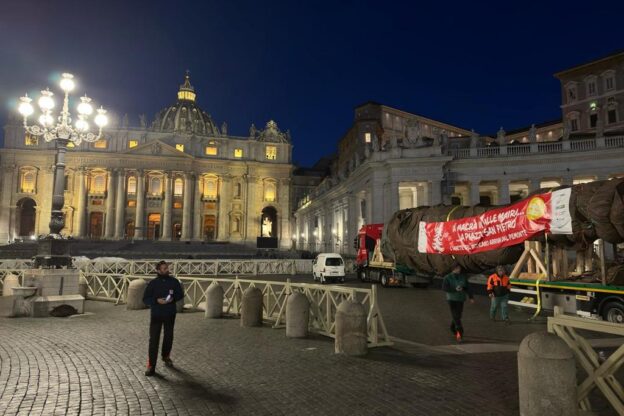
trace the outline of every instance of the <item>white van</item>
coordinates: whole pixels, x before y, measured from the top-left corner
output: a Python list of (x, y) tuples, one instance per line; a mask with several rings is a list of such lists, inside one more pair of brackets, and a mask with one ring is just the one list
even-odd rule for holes
[(340, 254), (334, 253), (321, 253), (313, 260), (313, 268), (312, 266), (314, 280), (323, 283), (330, 281), (345, 283), (345, 267), (344, 262)]

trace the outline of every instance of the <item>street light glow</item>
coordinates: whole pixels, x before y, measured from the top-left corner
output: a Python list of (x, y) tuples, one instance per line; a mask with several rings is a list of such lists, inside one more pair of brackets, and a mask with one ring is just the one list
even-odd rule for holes
[(25, 117), (27, 117), (33, 114), (34, 110), (34, 109), (31, 103), (32, 99), (28, 97), (27, 93), (26, 95), (20, 98), (20, 103), (18, 107), (18, 111)]
[(93, 112), (93, 108), (91, 104), (90, 105), (91, 100), (90, 98), (85, 95), (85, 96), (81, 97), (81, 103), (77, 106), (77, 110), (79, 114), (84, 115), (91, 115)]
[(107, 112), (104, 108), (100, 107), (101, 108), (97, 109), (97, 114), (94, 119), (96, 125), (100, 128), (101, 128), (105, 127), (108, 123), (108, 116), (106, 116), (106, 112)]
[(41, 96), (38, 101), (38, 104), (42, 112), (46, 112), (52, 110), (50, 109), (54, 108), (55, 103), (52, 97), (53, 93), (47, 89), (41, 91)]
[(62, 73), (62, 78), (60, 82), (60, 86), (63, 91), (67, 93), (71, 92), (75, 87), (75, 83), (73, 80), (73, 75), (68, 73)]

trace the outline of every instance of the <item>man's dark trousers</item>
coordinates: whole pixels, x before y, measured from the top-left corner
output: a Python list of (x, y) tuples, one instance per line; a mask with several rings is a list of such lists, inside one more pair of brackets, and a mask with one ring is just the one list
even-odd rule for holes
[(164, 326), (164, 333), (161, 352), (162, 357), (165, 358), (169, 357), (172, 348), (173, 340), (174, 327), (176, 315), (175, 314), (168, 316), (151, 316), (149, 332), (150, 336), (149, 341), (149, 366), (155, 368), (157, 360), (158, 350), (158, 346), (160, 338), (161, 330)]

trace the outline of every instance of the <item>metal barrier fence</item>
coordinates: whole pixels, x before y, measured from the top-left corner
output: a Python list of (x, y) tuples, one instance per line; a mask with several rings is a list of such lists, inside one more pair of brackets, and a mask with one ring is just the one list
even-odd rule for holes
[[(204, 309), (206, 298), (205, 292), (211, 284), (220, 284), (224, 290), (224, 302), (223, 313), (239, 315), (241, 306), (243, 292), (249, 287), (256, 287), (262, 290), (263, 298), (263, 318), (272, 323), (274, 328), (284, 327), (285, 322), (286, 302), (290, 293), (298, 291), (306, 295), (310, 302), (310, 329), (314, 332), (335, 338), (335, 318), (338, 305), (344, 300), (353, 300), (362, 304), (367, 312), (368, 339), (370, 347), (392, 345), (377, 300), (377, 288), (374, 284), (371, 289), (353, 288), (338, 286), (286, 282), (261, 281), (235, 278), (203, 278), (177, 275), (185, 290), (185, 306), (196, 309)], [(153, 276), (82, 272), (88, 287), (87, 299), (125, 303), (127, 294), (127, 289), (130, 281), (140, 278), (150, 280)]]
[(564, 340), (573, 351), (577, 361), (586, 372), (588, 376), (577, 388), (577, 397), (582, 410), (592, 410), (588, 397), (592, 390), (596, 387), (601, 391), (618, 414), (624, 415), (624, 389), (615, 377), (616, 372), (624, 365), (624, 342), (604, 361), (586, 339), (577, 332), (577, 330), (596, 332), (624, 337), (624, 325), (620, 324), (564, 315), (561, 309), (557, 305), (554, 312), (554, 316), (548, 318), (548, 331), (557, 335)]

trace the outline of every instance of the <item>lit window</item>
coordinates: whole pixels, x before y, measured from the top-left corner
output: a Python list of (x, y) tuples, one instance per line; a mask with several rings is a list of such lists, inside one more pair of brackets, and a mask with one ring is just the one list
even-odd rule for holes
[(208, 179), (204, 181), (204, 196), (208, 199), (216, 199), (217, 197), (217, 183), (215, 179)]
[(206, 155), (215, 156), (217, 155), (218, 151), (216, 146), (206, 146), (205, 151), (205, 153)]
[(175, 146), (178, 151), (183, 152), (184, 152), (184, 144), (176, 144)]
[(157, 195), (161, 194), (162, 190), (161, 187), (161, 179), (158, 177), (152, 177), (150, 183), (150, 193), (153, 195)]
[(274, 202), (276, 197), (276, 188), (275, 183), (271, 182), (267, 182), (265, 185), (264, 200), (268, 202)]
[(23, 172), (22, 176), (21, 185), (21, 192), (26, 193), (34, 193), (35, 189), (35, 181), (36, 177), (35, 172), (31, 171), (26, 171), (28, 172)]
[(38, 144), (38, 137), (30, 134), (26, 134), (25, 137), (25, 145), (28, 146), (37, 146)]
[(243, 156), (243, 150), (240, 148), (236, 148), (238, 149), (234, 149), (234, 157), (237, 158), (242, 158)]
[(75, 148), (75, 144), (72, 142), (68, 142), (67, 147), (70, 148)]
[(182, 90), (178, 92), (178, 99), (181, 100), (195, 101), (196, 94), (194, 92), (185, 90)]
[(106, 149), (107, 147), (107, 140), (103, 139), (99, 139), (101, 140), (97, 140), (94, 144), (94, 148), (101, 149)]
[(136, 202), (138, 201), (134, 200), (128, 200), (127, 205), (129, 207), (136, 207)]
[(277, 147), (275, 146), (266, 146), (265, 151), (266, 159), (271, 160), (276, 160), (277, 156)]
[(128, 178), (127, 194), (132, 195), (136, 194), (137, 182), (137, 181), (136, 177), (132, 176)]
[(133, 148), (138, 146), (138, 141), (136, 140), (130, 140), (128, 146), (129, 148)]
[(173, 208), (176, 209), (182, 209), (183, 205), (182, 206), (182, 202), (174, 202), (173, 204)]
[(101, 174), (100, 175), (96, 175), (92, 178), (91, 187), (91, 193), (104, 193), (106, 189), (106, 180), (105, 175)]
[(174, 195), (177, 196), (181, 196), (183, 193), (184, 186), (183, 181), (181, 178), (176, 178), (174, 182)]
[(365, 143), (371, 143), (371, 133), (367, 132), (367, 134), (366, 132), (364, 136), (365, 138)]

